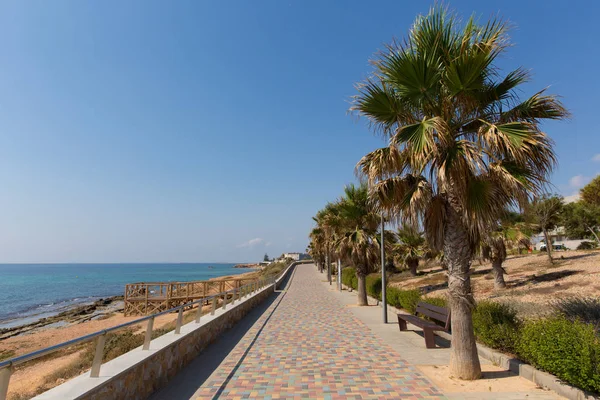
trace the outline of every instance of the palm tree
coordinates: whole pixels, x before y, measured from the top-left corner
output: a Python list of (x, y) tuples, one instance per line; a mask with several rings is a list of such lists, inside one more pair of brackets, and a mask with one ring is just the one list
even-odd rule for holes
[(336, 235), (339, 224), (338, 212), (336, 203), (328, 203), (323, 209), (318, 211), (315, 217), (313, 218), (317, 224), (317, 227), (321, 230), (323, 237), (323, 245), (324, 263), (327, 270), (327, 277), (330, 284), (332, 283), (332, 269), (331, 271), (332, 253), (336, 239)]
[(339, 212), (340, 222), (339, 238), (336, 243), (338, 250), (342, 257), (350, 259), (355, 266), (358, 285), (358, 306), (367, 306), (366, 276), (375, 269), (380, 257), (380, 240), (378, 236), (378, 230), (380, 218), (374, 211), (370, 204), (368, 196), (368, 187), (363, 184), (357, 187), (351, 184), (345, 187), (343, 197), (338, 201), (337, 206)]
[(494, 285), (495, 289), (502, 289), (506, 288), (504, 276), (506, 273), (503, 264), (507, 257), (507, 248), (517, 248), (520, 253), (521, 247), (528, 247), (530, 244), (530, 238), (532, 231), (528, 224), (523, 221), (522, 215), (508, 210), (505, 210), (501, 215), (497, 224), (489, 229), (482, 241), (482, 252), (483, 258), (490, 260), (492, 264), (492, 269), (494, 276)]
[(503, 267), (503, 264), (507, 257), (505, 241), (502, 230), (500, 228), (488, 235), (483, 239), (482, 252), (483, 258), (490, 260), (492, 264), (492, 269), (494, 276), (494, 285), (495, 289), (502, 289), (506, 288), (506, 284), (504, 278), (506, 271)]
[(394, 253), (406, 264), (412, 276), (416, 276), (420, 258), (425, 254), (427, 246), (424, 234), (411, 224), (403, 224), (398, 230), (396, 234), (397, 242), (394, 246)]
[(530, 78), (527, 70), (519, 68), (502, 77), (494, 62), (508, 47), (507, 25), (504, 21), (495, 19), (481, 25), (471, 18), (462, 27), (456, 16), (441, 7), (435, 7), (425, 16), (419, 16), (405, 40), (391, 44), (373, 60), (375, 70), (372, 76), (359, 85), (351, 110), (368, 120), (372, 128), (389, 140), (389, 145), (364, 156), (356, 167), (370, 180), (372, 198), (389, 212), (423, 224), (429, 245), (436, 250), (443, 250), (444, 262), (448, 268), (449, 304), (451, 309), (453, 334), (450, 374), (463, 379), (477, 379), (480, 373), (471, 315), (474, 303), (469, 274), (470, 264), (483, 232), (497, 219), (498, 211), (511, 204), (523, 204), (534, 193), (542, 190), (555, 163), (552, 141), (540, 128), (540, 121), (547, 119), (564, 119), (568, 113), (556, 98), (541, 91), (521, 102), (515, 90)]
[(522, 216), (519, 213), (519, 220), (517, 221), (508, 220), (503, 223), (504, 235), (507, 246), (507, 248), (512, 249), (516, 248), (519, 254), (521, 254), (523, 249), (528, 249), (531, 245), (531, 237), (533, 234), (533, 230), (530, 225), (522, 220)]
[[(317, 226), (311, 230), (309, 235), (310, 241), (308, 248), (311, 255), (317, 265), (318, 270), (322, 273), (325, 260), (324, 253), (325, 255), (325, 240), (324, 236), (323, 229)], [(315, 218), (313, 219), (317, 222)]]

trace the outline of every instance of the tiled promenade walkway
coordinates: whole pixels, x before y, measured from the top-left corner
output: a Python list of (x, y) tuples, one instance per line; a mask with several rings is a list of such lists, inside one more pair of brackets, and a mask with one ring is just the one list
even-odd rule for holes
[(407, 364), (395, 351), (385, 345), (323, 286), (312, 265), (301, 265), (296, 268), (286, 289), (251, 328), (223, 361), (219, 367), (202, 385), (193, 397), (200, 398), (228, 398), (235, 399), (258, 398), (305, 398), (316, 399), (357, 398), (391, 398), (414, 399), (442, 398), (440, 392), (421, 374), (412, 366)]

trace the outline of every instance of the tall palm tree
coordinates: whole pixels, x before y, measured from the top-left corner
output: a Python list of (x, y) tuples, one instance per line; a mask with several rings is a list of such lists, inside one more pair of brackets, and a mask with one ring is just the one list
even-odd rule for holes
[[(325, 241), (323, 229), (318, 226), (311, 230), (309, 236), (310, 242), (308, 247), (311, 255), (317, 265), (318, 270), (322, 273), (325, 261)], [(315, 217), (315, 222), (317, 222)]]
[(527, 70), (519, 68), (502, 77), (494, 62), (509, 46), (506, 22), (496, 19), (481, 25), (472, 18), (462, 25), (455, 15), (440, 7), (434, 7), (426, 16), (419, 16), (404, 41), (392, 43), (373, 60), (375, 70), (372, 76), (360, 84), (351, 109), (360, 116), (366, 117), (373, 128), (389, 140), (387, 147), (373, 151), (362, 158), (357, 167), (370, 180), (372, 198), (388, 211), (423, 224), (430, 246), (437, 250), (443, 250), (444, 262), (448, 268), (449, 304), (451, 309), (453, 334), (450, 374), (463, 379), (478, 379), (480, 372), (471, 316), (474, 303), (469, 274), (470, 264), (483, 232), (497, 217), (497, 212), (510, 204), (523, 203), (534, 193), (542, 190), (555, 163), (551, 139), (541, 130), (540, 121), (547, 119), (563, 119), (568, 112), (556, 98), (541, 91), (524, 100), (519, 99), (516, 89), (530, 78)]
[(338, 223), (336, 204), (332, 203), (328, 203), (323, 209), (319, 210), (314, 218), (318, 228), (322, 231), (323, 237), (323, 245), (324, 263), (327, 270), (327, 277), (331, 285), (332, 279), (331, 263), (332, 259), (331, 255), (334, 248), (334, 244), (336, 240), (336, 231)]
[(337, 203), (340, 221), (339, 237), (336, 243), (338, 250), (342, 256), (351, 260), (355, 267), (358, 284), (358, 306), (367, 306), (366, 278), (367, 274), (374, 271), (380, 259), (380, 239), (378, 235), (380, 216), (373, 210), (368, 197), (368, 187), (363, 184), (357, 187), (353, 185), (345, 186), (344, 195)]
[(404, 223), (398, 230), (396, 234), (397, 242), (394, 246), (393, 252), (406, 264), (412, 276), (416, 276), (420, 258), (425, 254), (427, 246), (424, 235), (414, 225)]

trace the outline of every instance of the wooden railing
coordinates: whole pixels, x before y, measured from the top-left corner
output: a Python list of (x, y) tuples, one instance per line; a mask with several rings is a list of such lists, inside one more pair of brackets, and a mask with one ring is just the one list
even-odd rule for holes
[(148, 315), (160, 312), (203, 298), (216, 294), (239, 288), (245, 285), (256, 281), (256, 278), (232, 278), (226, 279), (203, 281), (177, 282), (151, 282), (127, 284), (125, 288), (124, 301), (124, 316), (141, 315)]

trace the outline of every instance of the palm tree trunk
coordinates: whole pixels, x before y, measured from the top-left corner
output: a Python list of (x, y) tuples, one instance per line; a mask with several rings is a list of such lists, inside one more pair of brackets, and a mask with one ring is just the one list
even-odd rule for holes
[(366, 276), (364, 272), (359, 266), (356, 270), (357, 280), (358, 306), (367, 306), (368, 304), (366, 286)]
[(504, 278), (504, 270), (502, 266), (503, 262), (501, 258), (496, 258), (492, 259), (492, 266), (494, 277), (494, 285), (495, 289), (502, 289), (506, 288), (506, 284)]
[(406, 262), (409, 268), (410, 273), (412, 276), (416, 276), (417, 274), (417, 270), (419, 262), (418, 258), (414, 259), (408, 259)]
[(550, 240), (546, 229), (543, 229), (543, 232), (546, 243), (546, 249), (550, 263), (553, 264), (552, 251), (552, 244)]
[(453, 207), (450, 201), (446, 204), (446, 225), (444, 231), (444, 260), (448, 270), (448, 288), (451, 317), (452, 338), (450, 364), (450, 375), (462, 379), (471, 380), (478, 379), (481, 374), (481, 368), (478, 356), (473, 327), (472, 312), (475, 303), (471, 288), (469, 271), (472, 254), (468, 233), (463, 224), (457, 207)]

